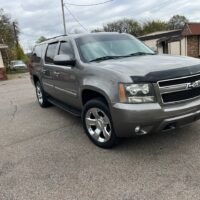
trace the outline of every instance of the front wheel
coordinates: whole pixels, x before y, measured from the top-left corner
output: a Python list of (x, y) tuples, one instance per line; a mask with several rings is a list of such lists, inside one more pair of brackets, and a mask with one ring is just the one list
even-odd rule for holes
[(109, 109), (105, 103), (100, 99), (94, 99), (87, 102), (84, 107), (82, 116), (83, 124), (85, 131), (92, 142), (96, 145), (103, 148), (112, 148), (117, 143), (118, 139), (115, 134)]

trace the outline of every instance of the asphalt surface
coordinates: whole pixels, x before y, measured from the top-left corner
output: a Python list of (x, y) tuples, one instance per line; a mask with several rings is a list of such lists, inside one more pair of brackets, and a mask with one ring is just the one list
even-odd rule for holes
[(63, 199), (70, 200), (78, 199), (85, 200), (91, 199), (104, 200), (135, 200), (152, 199), (156, 200), (165, 199), (193, 199), (200, 199), (200, 121), (183, 129), (177, 130), (171, 133), (145, 136), (123, 140), (121, 144), (114, 149), (108, 150), (104, 150), (97, 147), (92, 144), (84, 133), (80, 119), (73, 116), (53, 106), (49, 108), (45, 109), (40, 108), (36, 100), (34, 89), (28, 77), (10, 81), (0, 82), (0, 200), (59, 200)]

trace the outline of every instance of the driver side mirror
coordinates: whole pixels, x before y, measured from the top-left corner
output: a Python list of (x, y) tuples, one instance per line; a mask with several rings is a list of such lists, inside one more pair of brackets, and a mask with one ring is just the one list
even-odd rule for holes
[(54, 58), (54, 64), (57, 65), (62, 65), (66, 66), (69, 65), (74, 66), (75, 64), (75, 59), (73, 59), (70, 55), (64, 54), (59, 54), (61, 55), (56, 55)]

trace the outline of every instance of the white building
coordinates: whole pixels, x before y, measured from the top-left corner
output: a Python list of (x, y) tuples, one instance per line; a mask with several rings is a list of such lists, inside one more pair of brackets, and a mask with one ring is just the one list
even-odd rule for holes
[(2, 44), (0, 44), (0, 80), (5, 80), (6, 78), (6, 71), (5, 66), (3, 60), (2, 54), (2, 50), (8, 48), (6, 45)]

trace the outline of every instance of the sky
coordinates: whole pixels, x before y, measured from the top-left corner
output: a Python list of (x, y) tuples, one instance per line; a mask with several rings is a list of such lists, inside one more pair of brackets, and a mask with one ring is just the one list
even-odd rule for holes
[[(191, 22), (200, 21), (200, 0), (113, 0), (103, 5), (78, 7), (79, 6), (66, 5), (73, 14), (88, 31), (98, 27), (101, 28), (103, 24), (123, 18), (130, 18), (141, 21), (155, 19), (168, 20), (175, 14), (185, 15)], [(61, 1), (59, 0), (0, 0), (0, 8), (3, 8), (5, 12), (9, 14), (13, 20), (17, 20), (21, 31), (20, 38), (20, 42), (26, 52), (30, 51), (36, 41), (40, 36), (51, 37), (63, 34), (63, 29), (61, 7)], [(65, 8), (66, 25), (68, 34), (72, 34), (77, 30), (80, 32), (86, 32), (71, 16)], [(107, 0), (64, 0), (65, 3), (81, 4), (85, 5), (105, 2)]]

